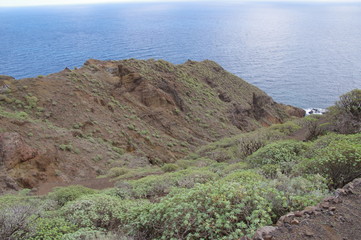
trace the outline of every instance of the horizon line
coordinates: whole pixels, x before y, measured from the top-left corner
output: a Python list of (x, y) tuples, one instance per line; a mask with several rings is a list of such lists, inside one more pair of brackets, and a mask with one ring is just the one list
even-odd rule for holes
[[(42, 0), (36, 0), (32, 2), (31, 0), (10, 0), (6, 2), (0, 3), (0, 8), (24, 7), (51, 6), (83, 5), (105, 4), (118, 3), (170, 3), (193, 2), (200, 2), (219, 3), (219, 1), (213, 0), (108, 0), (104, 1), (100, 0), (71, 0), (63, 1), (56, 0), (55, 2), (51, 2)], [(361, 3), (361, 0), (252, 0), (254, 1), (248, 0), (227, 0), (222, 3), (251, 3), (255, 2), (260, 3), (318, 3)]]

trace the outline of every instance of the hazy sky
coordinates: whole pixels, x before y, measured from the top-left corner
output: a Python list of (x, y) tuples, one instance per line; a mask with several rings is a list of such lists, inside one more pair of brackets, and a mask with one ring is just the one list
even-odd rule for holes
[[(99, 3), (118, 2), (159, 2), (192, 1), (208, 1), (206, 0), (0, 0), (0, 7), (9, 6), (23, 6), (46, 5), (54, 5), (75, 4)], [(258, 1), (265, 1), (286, 2), (361, 2), (361, 0), (255, 0)], [(238, 2), (247, 1), (245, 0), (230, 0), (235, 2), (240, 1)]]

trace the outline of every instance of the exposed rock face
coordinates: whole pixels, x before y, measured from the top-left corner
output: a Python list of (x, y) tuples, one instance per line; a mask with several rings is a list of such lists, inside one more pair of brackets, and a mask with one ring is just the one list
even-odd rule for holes
[(242, 105), (234, 104), (229, 111), (229, 117), (234, 125), (238, 127), (239, 129), (248, 131), (253, 130), (258, 127), (253, 120), (255, 120), (262, 126), (269, 126), (276, 123), (282, 123), (285, 116), (295, 116), (296, 112), (289, 112), (293, 114), (288, 114), (280, 115), (274, 112), (279, 108), (279, 106), (281, 110), (283, 106), (278, 104), (272, 100), (272, 98), (266, 95), (257, 95), (253, 92), (252, 101), (246, 108)]
[(286, 114), (290, 115), (291, 116), (300, 117), (304, 117), (306, 115), (306, 111), (304, 109), (296, 108), (292, 106), (288, 105), (284, 105), (285, 110)]
[(5, 166), (7, 170), (11, 169), (15, 167), (19, 164), (30, 160), (35, 158), (38, 154), (38, 152), (27, 144), (25, 142), (19, 134), (15, 132), (5, 133), (0, 134), (0, 164)]
[[(15, 132), (6, 132), (0, 134), (0, 187), (16, 190), (20, 187), (32, 188), (36, 186), (39, 182), (46, 181), (49, 177), (54, 175), (54, 163), (56, 159), (55, 155), (44, 149), (40, 152), (26, 143), (21, 135)], [(7, 172), (7, 176), (3, 174)]]
[(12, 178), (8, 176), (0, 176), (0, 195), (3, 194), (8, 191), (15, 191), (20, 190), (20, 187), (19, 187), (17, 182)]
[(43, 77), (15, 80), (10, 77), (0, 77), (0, 87), (4, 85), (4, 90), (0, 95), (0, 163), (3, 167), (0, 176), (9, 176), (23, 187), (34, 187), (40, 183), (55, 180), (64, 182), (91, 178), (103, 173), (112, 167), (132, 167), (176, 161), (200, 146), (227, 136), (284, 121), (291, 116), (301, 116), (303, 110), (276, 103), (260, 89), (229, 73), (216, 63), (208, 60), (200, 62), (190, 61), (180, 65), (174, 65), (165, 61), (146, 60), (101, 61), (92, 59), (86, 62), (82, 68), (71, 70), (67, 68), (60, 72)]

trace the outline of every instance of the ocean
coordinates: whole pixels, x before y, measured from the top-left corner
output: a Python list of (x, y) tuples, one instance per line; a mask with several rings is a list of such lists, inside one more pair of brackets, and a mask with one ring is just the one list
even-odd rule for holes
[(105, 60), (116, 60), (132, 58), (145, 59), (163, 59), (179, 65), (189, 59), (200, 61), (206, 59), (215, 60), (227, 70), (262, 89), (276, 101), (304, 108), (325, 108), (333, 104), (340, 95), (355, 88), (361, 88), (361, 3), (346, 4), (324, 3), (320, 4), (262, 3), (227, 3), (221, 1), (210, 3), (133, 3), (42, 7), (0, 8), (0, 74), (10, 75), (18, 79), (53, 73), (68, 67), (79, 67), (89, 58)]

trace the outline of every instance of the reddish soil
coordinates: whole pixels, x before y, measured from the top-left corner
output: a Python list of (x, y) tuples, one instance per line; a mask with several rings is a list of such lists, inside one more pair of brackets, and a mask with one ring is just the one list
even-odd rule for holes
[[(327, 198), (317, 206), (304, 208), (306, 209), (299, 212), (291, 213), (285, 216), (281, 217), (277, 224), (277, 227), (267, 227), (262, 230), (261, 228), (253, 239), (256, 240), (308, 240), (312, 239), (333, 240), (361, 240), (361, 179), (356, 179), (351, 183), (347, 184), (344, 188), (336, 190), (335, 195)], [(269, 229), (273, 229), (273, 231), (269, 231)]]
[[(110, 188), (114, 187), (114, 186), (117, 181), (108, 177), (104, 177), (106, 178), (97, 178), (82, 180), (75, 181), (67, 183), (61, 182), (54, 182), (41, 184), (36, 190), (36, 194), (39, 195), (45, 195), (52, 191), (54, 188), (59, 187), (64, 187), (74, 185), (80, 185), (89, 188), (99, 190)], [(160, 175), (165, 173), (163, 172), (154, 172), (152, 173), (147, 173), (140, 176), (129, 177), (127, 178), (122, 179), (122, 181), (135, 180), (148, 176), (153, 175)]]
[(41, 184), (38, 188), (36, 192), (37, 195), (45, 195), (53, 190), (54, 188), (59, 187), (64, 187), (74, 185), (82, 185), (82, 186), (94, 189), (100, 190), (113, 187), (115, 182), (113, 180), (112, 182), (110, 178), (99, 178), (95, 179), (89, 179), (71, 182), (72, 183), (61, 183), (57, 182), (53, 183), (47, 183)]

